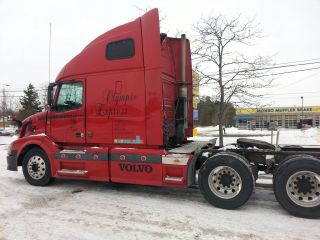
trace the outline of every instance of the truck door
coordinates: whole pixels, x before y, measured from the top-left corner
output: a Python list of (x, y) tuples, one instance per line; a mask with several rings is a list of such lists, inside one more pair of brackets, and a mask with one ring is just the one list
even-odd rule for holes
[(75, 80), (63, 82), (58, 86), (57, 93), (55, 99), (55, 103), (53, 109), (49, 112), (48, 121), (48, 127), (50, 130), (50, 134), (55, 142), (68, 143), (85, 143), (85, 101), (84, 97), (85, 89), (85, 79), (78, 79), (80, 80)]

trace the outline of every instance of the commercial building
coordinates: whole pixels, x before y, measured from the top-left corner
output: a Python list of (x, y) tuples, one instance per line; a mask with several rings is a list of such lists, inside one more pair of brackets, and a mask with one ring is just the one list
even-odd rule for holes
[(319, 127), (320, 121), (320, 106), (311, 106), (299, 107), (294, 106), (292, 107), (283, 107), (261, 108), (240, 108), (236, 109), (236, 116), (233, 118), (236, 122), (236, 126), (240, 128), (250, 129), (261, 128), (268, 128), (271, 122), (276, 123), (278, 127), (285, 128), (299, 128), (302, 124), (306, 124), (315, 127)]
[(9, 127), (12, 123), (8, 117), (0, 117), (0, 128)]

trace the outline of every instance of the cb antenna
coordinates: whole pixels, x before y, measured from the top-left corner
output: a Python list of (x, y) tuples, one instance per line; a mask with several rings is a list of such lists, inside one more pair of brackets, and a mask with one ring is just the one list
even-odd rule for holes
[(51, 77), (51, 73), (50, 75), (51, 71), (51, 23), (49, 23), (49, 52), (48, 67), (48, 77), (49, 79), (48, 80), (50, 85)]

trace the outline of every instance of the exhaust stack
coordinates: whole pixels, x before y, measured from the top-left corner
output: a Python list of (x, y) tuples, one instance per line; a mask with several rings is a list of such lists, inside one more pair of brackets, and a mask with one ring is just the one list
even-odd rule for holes
[(180, 93), (180, 97), (184, 100), (183, 103), (184, 108), (183, 111), (183, 136), (185, 137), (184, 129), (188, 128), (188, 92), (186, 82), (186, 36), (187, 35), (183, 34), (181, 36), (181, 78)]

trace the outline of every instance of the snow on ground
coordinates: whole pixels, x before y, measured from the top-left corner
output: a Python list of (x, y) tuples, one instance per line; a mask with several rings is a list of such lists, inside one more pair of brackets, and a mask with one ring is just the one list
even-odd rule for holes
[[(308, 129), (301, 130), (299, 129), (279, 129), (280, 134), (279, 137), (279, 145), (320, 145), (320, 128), (310, 128)], [(226, 128), (226, 133), (224, 136), (224, 144), (236, 143), (236, 139), (240, 137), (244, 137), (271, 142), (271, 131), (265, 130), (244, 130), (235, 128)], [(218, 127), (198, 127), (198, 136), (190, 138), (188, 140), (202, 141), (206, 141), (213, 138), (218, 137)], [(274, 132), (273, 140), (274, 145), (276, 141), (276, 132)], [(216, 143), (219, 144), (218, 138)]]
[[(35, 187), (28, 184), (24, 179), (21, 169), (17, 172), (6, 171), (6, 149), (8, 145), (15, 137), (0, 137), (0, 240), (75, 239), (165, 239), (279, 239), (320, 239), (320, 221), (298, 218), (290, 215), (280, 207), (270, 189), (257, 188), (249, 201), (241, 208), (237, 210), (226, 210), (215, 208), (207, 203), (197, 189), (178, 189), (121, 184), (114, 184), (97, 182), (58, 180), (53, 184), (47, 187)], [(309, 132), (301, 133), (297, 131), (287, 131), (288, 137), (301, 139), (304, 133), (316, 143), (317, 134)], [(299, 142), (299, 140), (290, 139), (294, 141)]]
[[(271, 135), (271, 132), (267, 130), (254, 130), (240, 129), (233, 127), (229, 127), (231, 128), (225, 128), (225, 136), (228, 137), (235, 135), (242, 136), (266, 136)], [(218, 126), (211, 126), (207, 127), (197, 127), (197, 132), (198, 130), (199, 135), (208, 136), (218, 136), (218, 130), (219, 132)]]

